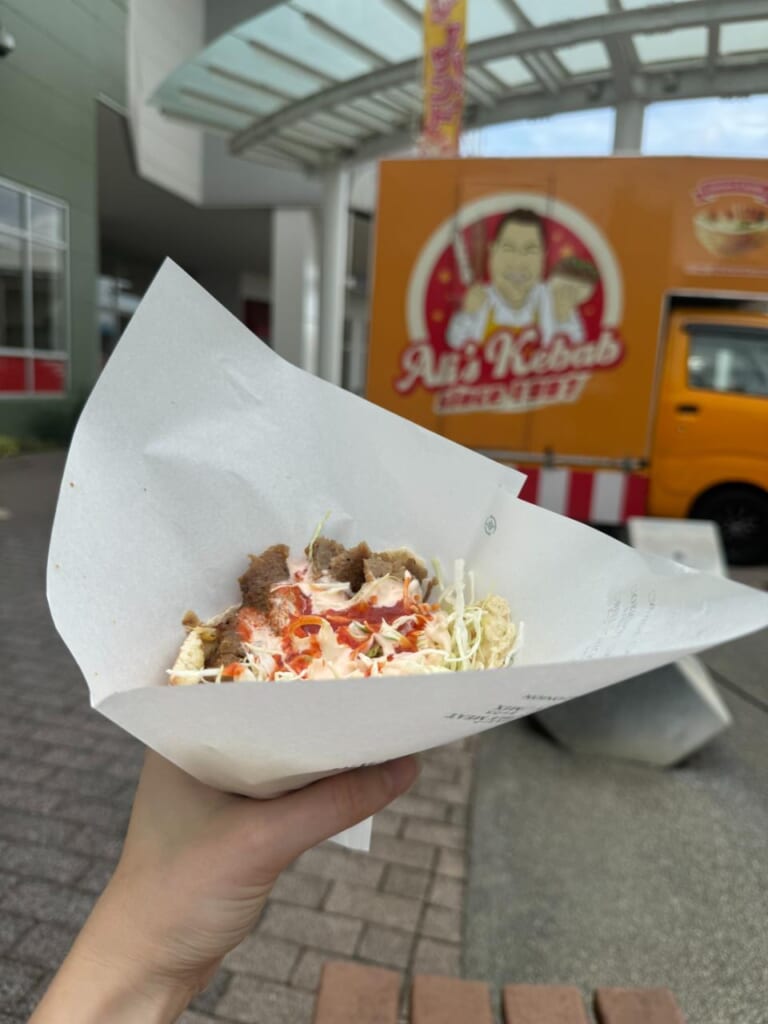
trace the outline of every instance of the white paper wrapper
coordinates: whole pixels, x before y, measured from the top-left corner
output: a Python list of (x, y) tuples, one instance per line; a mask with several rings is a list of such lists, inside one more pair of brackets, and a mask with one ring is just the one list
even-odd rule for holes
[[(173, 263), (165, 262), (88, 400), (66, 463), (49, 553), (48, 596), (55, 624), (86, 677), (94, 707), (179, 766), (212, 786), (256, 796), (272, 795), (331, 772), (433, 747), (520, 717), (768, 624), (768, 597), (729, 581), (641, 555), (594, 530), (516, 499), (523, 477), (311, 376), (280, 359)], [(509, 601), (515, 621), (524, 623), (524, 643), (512, 668), (494, 671), (345, 680), (168, 687), (166, 674), (184, 637), (179, 620), (189, 607), (205, 619), (238, 601), (237, 579), (251, 554), (282, 541), (298, 554), (327, 510), (332, 511), (325, 533), (348, 544), (364, 539), (375, 549), (407, 546), (428, 560), (436, 556), (448, 571), (458, 556), (477, 574), (478, 593), (497, 592)], [(366, 845), (366, 829), (346, 837), (351, 845)]]

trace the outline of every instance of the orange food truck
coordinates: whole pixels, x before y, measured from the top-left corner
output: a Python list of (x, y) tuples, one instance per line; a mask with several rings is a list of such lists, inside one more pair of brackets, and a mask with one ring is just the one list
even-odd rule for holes
[(733, 562), (752, 562), (768, 555), (768, 164), (760, 161), (684, 158), (615, 158), (390, 160), (381, 164), (367, 393), (371, 400), (451, 439), (528, 473), (521, 496), (573, 518), (614, 526), (634, 515), (714, 519), (720, 526), (727, 553)]

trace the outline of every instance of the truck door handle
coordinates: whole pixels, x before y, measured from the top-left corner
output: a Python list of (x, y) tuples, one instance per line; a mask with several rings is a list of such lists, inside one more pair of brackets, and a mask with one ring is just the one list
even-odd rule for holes
[(699, 412), (699, 406), (695, 404), (684, 404), (679, 404), (675, 407), (675, 411), (679, 413), (688, 414), (695, 414)]

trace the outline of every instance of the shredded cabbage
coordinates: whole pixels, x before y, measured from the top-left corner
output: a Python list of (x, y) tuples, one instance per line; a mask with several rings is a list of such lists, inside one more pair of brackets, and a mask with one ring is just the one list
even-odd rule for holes
[(307, 551), (308, 560), (311, 561), (313, 552), (314, 546), (321, 534), (324, 526), (331, 514), (330, 510), (325, 512), (325, 513), (318, 523), (309, 543)]
[[(465, 575), (463, 559), (455, 561), (453, 586), (443, 591), (439, 604), (447, 613), (449, 631), (451, 635), (450, 651), (446, 658), (446, 668), (455, 671), (503, 667), (510, 664), (515, 654), (518, 631), (512, 621), (511, 611), (506, 600), (499, 595), (491, 595), (478, 602), (475, 598), (474, 573), (470, 572)], [(469, 600), (464, 596), (468, 578)]]

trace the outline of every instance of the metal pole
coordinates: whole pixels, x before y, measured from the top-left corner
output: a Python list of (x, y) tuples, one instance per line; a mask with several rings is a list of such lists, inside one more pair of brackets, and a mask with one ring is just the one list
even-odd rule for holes
[(642, 147), (642, 142), (645, 106), (642, 101), (635, 99), (626, 99), (616, 104), (616, 112), (613, 153), (640, 154)]
[(322, 213), (322, 247), (320, 325), (320, 377), (338, 385), (342, 384), (343, 339), (347, 261), (350, 179), (350, 173), (346, 168), (337, 167), (327, 172), (324, 181)]
[(316, 223), (313, 211), (304, 209), (276, 209), (272, 213), (271, 305), (272, 309), (272, 347), (282, 356), (298, 366), (311, 372), (317, 372), (318, 296), (318, 253)]

